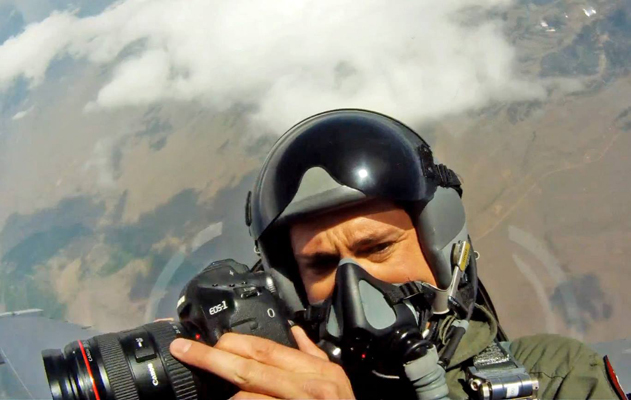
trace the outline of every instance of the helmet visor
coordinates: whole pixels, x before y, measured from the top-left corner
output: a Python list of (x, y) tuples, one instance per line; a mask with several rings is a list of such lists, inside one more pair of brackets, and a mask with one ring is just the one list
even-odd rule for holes
[(292, 128), (276, 142), (265, 161), (252, 193), (251, 216), (251, 233), (255, 240), (263, 233), (288, 206), (296, 194), (306, 172), (315, 167), (323, 168), (337, 183), (362, 192), (366, 196), (383, 198), (398, 201), (429, 201), (437, 185), (424, 177), (419, 147), (427, 144), (410, 129), (394, 119), (372, 112), (357, 110), (337, 110), (317, 115), (303, 121)]

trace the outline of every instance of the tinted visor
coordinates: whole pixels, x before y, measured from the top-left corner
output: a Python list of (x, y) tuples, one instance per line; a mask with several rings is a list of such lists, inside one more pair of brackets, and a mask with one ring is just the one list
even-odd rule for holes
[(312, 167), (321, 167), (338, 183), (357, 190), (368, 196), (400, 201), (428, 201), (435, 191), (436, 185), (424, 177), (419, 149), (425, 142), (409, 128), (397, 121), (381, 114), (360, 110), (335, 110), (316, 115), (301, 122), (292, 128), (277, 141), (266, 159), (253, 191), (251, 201), (251, 233), (256, 241), (266, 228), (270, 226), (291, 202), (298, 190), (302, 177)]

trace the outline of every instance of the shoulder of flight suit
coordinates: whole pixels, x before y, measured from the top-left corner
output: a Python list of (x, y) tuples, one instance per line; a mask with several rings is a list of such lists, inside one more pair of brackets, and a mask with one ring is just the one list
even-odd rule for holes
[(577, 340), (550, 334), (540, 334), (516, 339), (510, 343), (510, 350), (514, 357), (523, 364), (530, 373), (540, 381), (539, 399), (619, 399), (608, 378), (603, 358), (597, 353), (586, 345)]

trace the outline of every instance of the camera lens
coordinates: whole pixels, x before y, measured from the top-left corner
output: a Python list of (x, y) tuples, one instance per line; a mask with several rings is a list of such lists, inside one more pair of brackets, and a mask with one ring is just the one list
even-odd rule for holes
[(181, 324), (169, 321), (162, 321), (144, 325), (132, 330), (95, 336), (87, 340), (76, 341), (69, 344), (62, 350), (43, 350), (42, 355), (53, 400), (123, 400), (154, 399), (192, 400), (198, 398), (200, 385), (191, 370), (172, 357), (169, 350), (169, 344), (177, 337), (192, 338), (192, 333)]

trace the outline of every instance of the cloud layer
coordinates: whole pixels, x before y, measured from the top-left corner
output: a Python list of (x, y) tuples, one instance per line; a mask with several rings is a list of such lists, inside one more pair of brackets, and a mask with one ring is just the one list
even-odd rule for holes
[(237, 106), (253, 109), (254, 117), (270, 128), (281, 129), (312, 113), (339, 107), (358, 107), (375, 109), (412, 122), (482, 106), (493, 100), (503, 101), (536, 98), (544, 95), (543, 88), (514, 74), (514, 50), (502, 36), (501, 21), (488, 19), (473, 21), (471, 17), (508, 4), (506, 0), (465, 0), (445, 2), (400, 0), (395, 5), (387, 0), (328, 0), (310, 1), (278, 0), (263, 2), (251, 0), (216, 1), (202, 0), (125, 0), (117, 3), (96, 16), (81, 18), (69, 12), (55, 12), (41, 22), (28, 25), (20, 35), (9, 39), (0, 48), (0, 91), (8, 88), (20, 77), (25, 78), (33, 88), (43, 82), (49, 65), (56, 59), (67, 56), (107, 68), (108, 79), (85, 108), (98, 110), (171, 101), (197, 100), (219, 112)]

